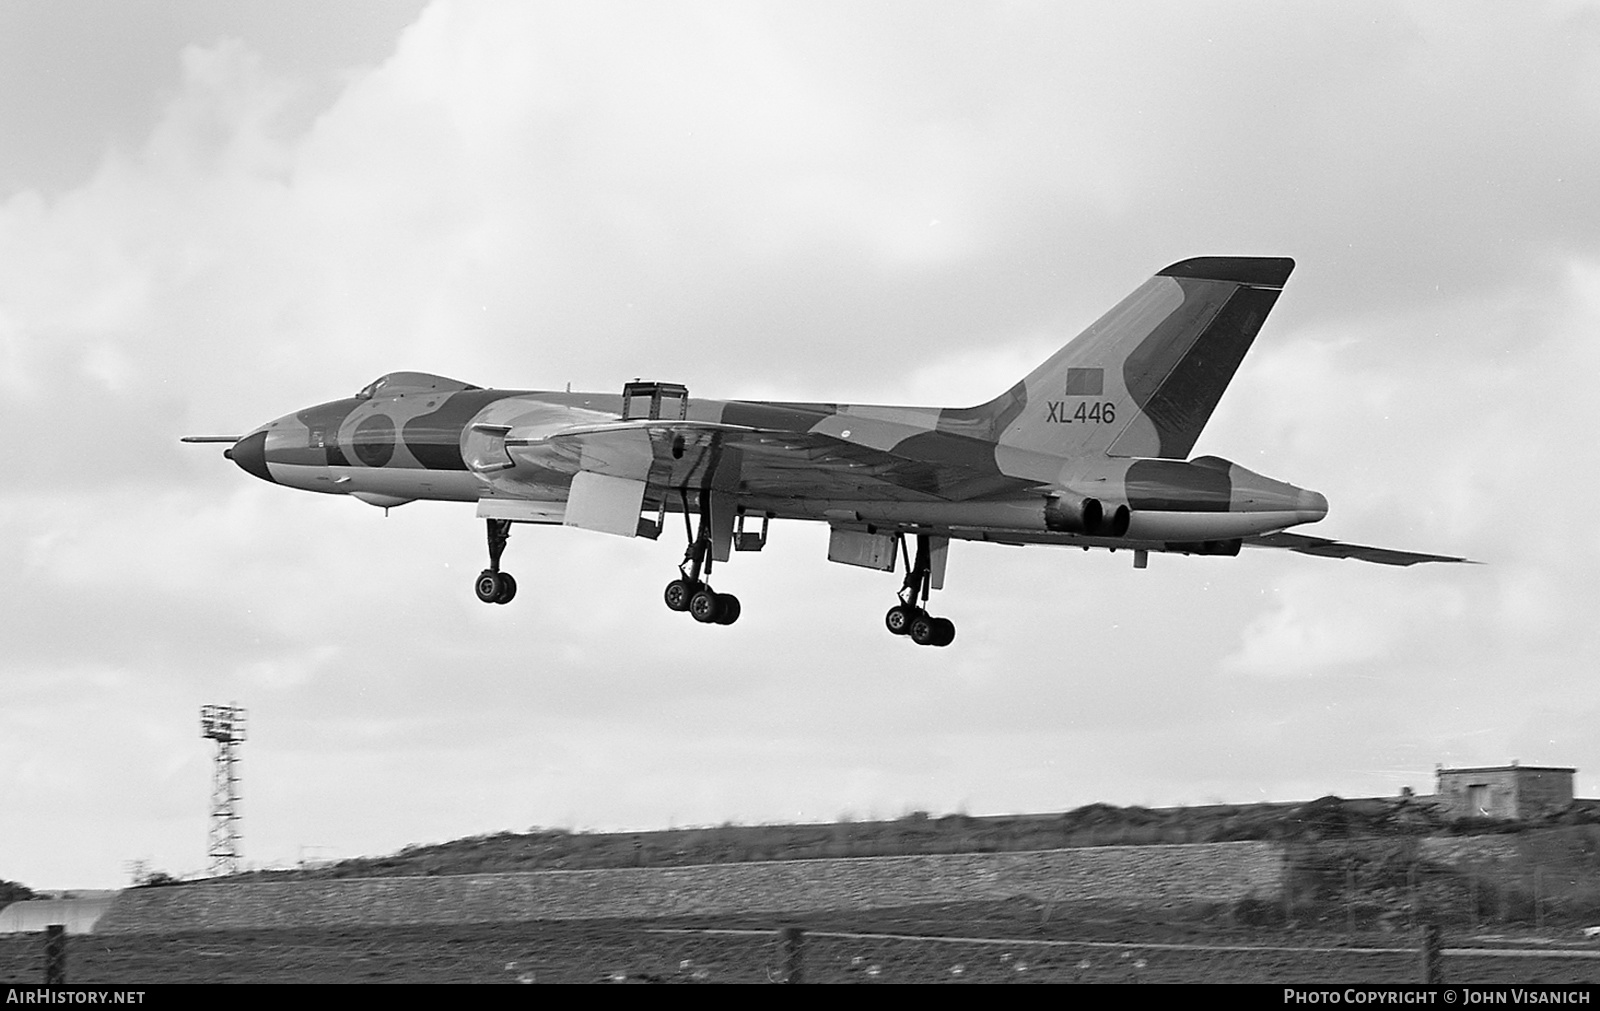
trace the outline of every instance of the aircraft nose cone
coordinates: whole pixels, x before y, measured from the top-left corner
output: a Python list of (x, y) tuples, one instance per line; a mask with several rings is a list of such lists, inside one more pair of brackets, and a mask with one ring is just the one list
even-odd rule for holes
[(1328, 503), (1326, 497), (1317, 492), (1308, 490), (1300, 490), (1295, 509), (1300, 512), (1315, 513), (1315, 519), (1319, 520), (1325, 517), (1328, 511)]
[(241, 439), (227, 452), (229, 456), (242, 470), (268, 482), (276, 483), (267, 466), (265, 448), (267, 434), (264, 429)]

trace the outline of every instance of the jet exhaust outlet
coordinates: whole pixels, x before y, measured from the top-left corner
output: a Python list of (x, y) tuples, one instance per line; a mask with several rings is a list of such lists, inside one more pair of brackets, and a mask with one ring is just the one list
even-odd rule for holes
[(1127, 505), (1120, 505), (1112, 512), (1104, 530), (1100, 532), (1119, 538), (1125, 536), (1130, 526), (1131, 520), (1131, 511)]
[(1047, 529), (1056, 532), (1087, 534), (1094, 533), (1101, 527), (1104, 516), (1103, 507), (1097, 499), (1062, 496), (1052, 496), (1045, 501), (1045, 524)]
[(1120, 538), (1127, 533), (1132, 519), (1128, 505), (1118, 505), (1108, 514), (1103, 504), (1097, 499), (1058, 495), (1047, 499), (1045, 510), (1045, 526), (1050, 531)]

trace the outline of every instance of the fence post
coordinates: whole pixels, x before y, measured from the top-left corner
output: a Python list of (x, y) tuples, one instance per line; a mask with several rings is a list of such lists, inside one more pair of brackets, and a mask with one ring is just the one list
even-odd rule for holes
[(1507, 923), (1510, 919), (1510, 870), (1497, 859), (1496, 863), (1500, 871), (1499, 877), (1500, 893), (1500, 923)]
[(1421, 900), (1418, 896), (1418, 886), (1416, 886), (1416, 861), (1411, 861), (1411, 869), (1406, 872), (1406, 880), (1411, 890), (1411, 901), (1406, 903), (1406, 912), (1411, 921), (1411, 926), (1416, 929), (1416, 913), (1418, 913), (1418, 905)]
[(1355, 897), (1356, 893), (1355, 874), (1353, 862), (1347, 860), (1345, 879), (1345, 896), (1347, 933), (1355, 934)]
[(783, 965), (783, 982), (790, 984), (803, 984), (803, 943), (804, 933), (802, 929), (797, 927), (787, 927), (782, 929), (780, 937)]
[(1428, 984), (1442, 984), (1442, 960), (1441, 929), (1437, 924), (1428, 923), (1421, 929), (1421, 982)]
[(45, 984), (66, 984), (66, 965), (67, 945), (64, 924), (47, 925), (45, 941)]
[(1536, 930), (1542, 931), (1544, 927), (1543, 888), (1543, 882), (1542, 865), (1536, 865), (1534, 869), (1534, 906)]
[(1474, 931), (1480, 929), (1480, 902), (1479, 889), (1480, 869), (1477, 864), (1470, 864), (1468, 870), (1468, 879), (1470, 899), (1472, 914), (1472, 924)]
[(1284, 924), (1286, 928), (1292, 926), (1293, 914), (1293, 894), (1295, 862), (1297, 856), (1290, 847), (1285, 847), (1283, 862), (1284, 871), (1282, 885), (1282, 895)]

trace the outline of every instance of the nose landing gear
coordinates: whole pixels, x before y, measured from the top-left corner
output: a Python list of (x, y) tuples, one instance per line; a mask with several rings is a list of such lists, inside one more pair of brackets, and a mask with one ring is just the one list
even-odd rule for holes
[(515, 579), (508, 573), (500, 571), (500, 559), (506, 546), (512, 521), (499, 519), (488, 519), (486, 523), (490, 564), (476, 579), (475, 592), (479, 599), (485, 603), (508, 604), (514, 597), (518, 588)]
[(907, 636), (918, 645), (941, 647), (949, 646), (955, 638), (955, 625), (948, 619), (929, 615), (922, 605), (927, 602), (930, 591), (931, 559), (928, 535), (918, 533), (915, 562), (910, 558), (903, 534), (897, 536), (902, 554), (906, 559), (907, 574), (902, 588), (898, 593), (900, 602), (885, 614), (885, 624), (890, 634)]

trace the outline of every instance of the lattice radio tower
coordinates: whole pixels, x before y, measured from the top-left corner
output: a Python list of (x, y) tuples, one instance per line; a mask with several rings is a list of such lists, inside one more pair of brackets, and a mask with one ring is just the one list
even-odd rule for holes
[(245, 710), (236, 706), (206, 705), (201, 708), (202, 737), (214, 740), (217, 746), (214, 766), (209, 841), (210, 874), (214, 876), (235, 873), (239, 870), (242, 836), (239, 829), (239, 780), (236, 769), (238, 747), (245, 739)]

